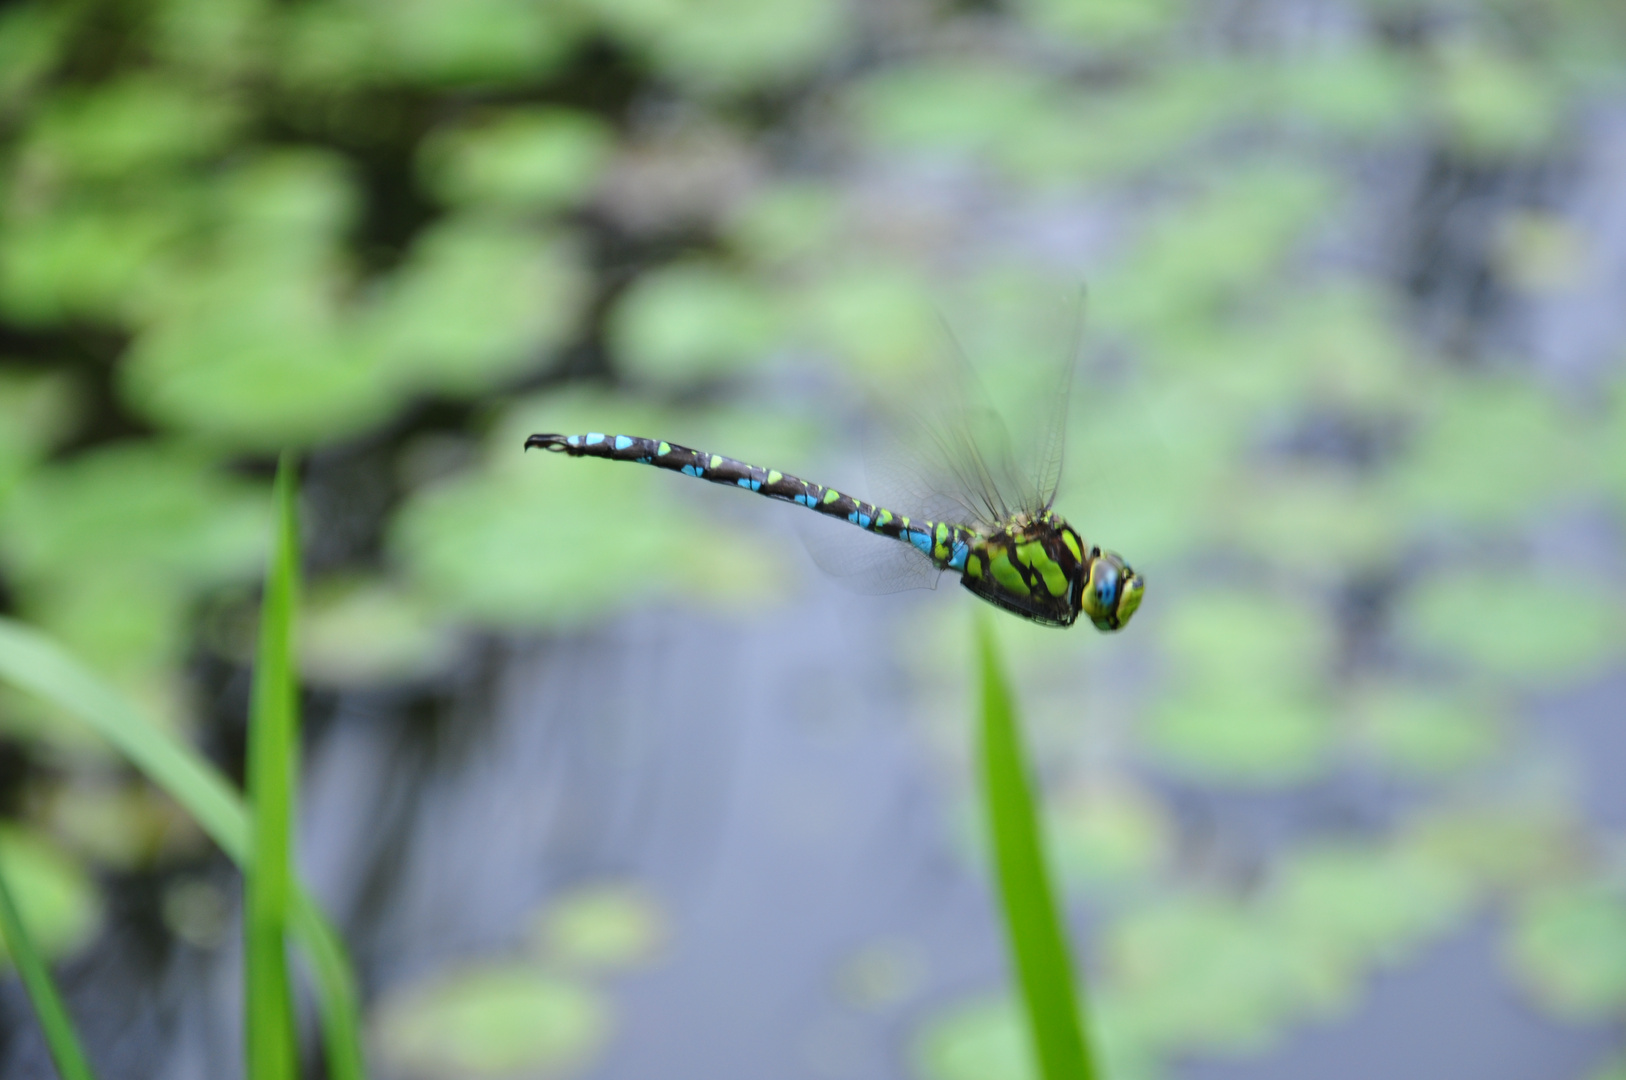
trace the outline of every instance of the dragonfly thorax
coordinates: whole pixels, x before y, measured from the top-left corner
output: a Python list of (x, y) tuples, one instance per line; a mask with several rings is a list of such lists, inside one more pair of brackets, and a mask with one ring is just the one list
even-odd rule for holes
[(1122, 628), (1138, 608), (1144, 586), (1142, 579), (1116, 554), (1087, 544), (1060, 516), (1049, 511), (1036, 520), (1018, 519), (972, 544), (960, 583), (990, 603), (1036, 622), (1061, 627), (1070, 626), (1082, 611), (1099, 630), (1114, 631)]

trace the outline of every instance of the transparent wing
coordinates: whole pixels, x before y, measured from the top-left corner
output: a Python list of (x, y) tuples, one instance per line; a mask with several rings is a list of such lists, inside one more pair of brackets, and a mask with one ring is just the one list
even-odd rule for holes
[(838, 519), (803, 513), (796, 518), (797, 531), (815, 564), (845, 588), (858, 593), (885, 594), (918, 589), (935, 589), (942, 572), (922, 553), (911, 545), (886, 537), (869, 533)]
[(919, 415), (891, 416), (873, 426), (864, 439), (865, 466), (873, 501), (897, 515), (923, 520), (942, 521), (976, 527), (988, 525), (999, 519), (1002, 511), (998, 489), (983, 478), (976, 460), (956, 462), (951, 436)]
[[(942, 320), (941, 362), (911, 389), (909, 400), (881, 410), (863, 440), (868, 488), (857, 495), (900, 516), (963, 525), (986, 533), (997, 530), (1021, 511), (1035, 517), (1051, 507), (1060, 486), (1073, 379), (1082, 335), (1083, 301), (1081, 293), (1072, 318), (1071, 335), (1058, 361), (1033, 361), (1038, 349), (1014, 348), (993, 370), (1004, 401), (1016, 401), (1017, 441), (947, 322)], [(799, 514), (796, 527), (817, 566), (857, 591), (882, 593), (936, 587), (941, 572), (913, 546), (868, 533), (833, 519)]]
[(1069, 339), (1059, 368), (1043, 381), (1040, 388), (1049, 400), (1041, 401), (1035, 415), (1039, 418), (1029, 456), (1034, 496), (1039, 502), (1027, 509), (1040, 511), (1052, 508), (1060, 486), (1066, 453), (1067, 435), (1073, 385), (1083, 350), (1087, 308), (1087, 293), (1081, 288), (1076, 299)]
[(896, 410), (866, 442), (865, 458), (878, 502), (897, 511), (987, 529), (996, 528), (1020, 512), (1035, 516), (1050, 508), (1060, 486), (1073, 381), (1082, 337), (1083, 295), (1075, 307), (1070, 336), (1057, 361), (1035, 361), (1027, 348), (1010, 349), (992, 369), (1001, 400), (1016, 403), (1006, 414), (1016, 421), (1017, 439), (949, 326), (943, 321), (942, 363), (916, 388), (906, 410)]

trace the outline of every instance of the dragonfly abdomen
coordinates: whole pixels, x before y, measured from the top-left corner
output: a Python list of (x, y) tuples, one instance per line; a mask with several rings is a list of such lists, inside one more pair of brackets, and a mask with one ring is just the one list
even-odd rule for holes
[(726, 457), (655, 439), (595, 432), (575, 435), (535, 434), (526, 439), (525, 448), (539, 447), (553, 452), (646, 464), (727, 486), (739, 487), (782, 501), (794, 502), (825, 515), (840, 518), (863, 529), (912, 544), (942, 569), (963, 570), (973, 533), (962, 526), (930, 521), (914, 521), (840, 492), (776, 470), (766, 469)]

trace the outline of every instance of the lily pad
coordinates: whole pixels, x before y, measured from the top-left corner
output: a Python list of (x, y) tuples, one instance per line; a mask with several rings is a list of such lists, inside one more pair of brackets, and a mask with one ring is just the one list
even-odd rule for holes
[(120, 321), (139, 307), (135, 300), (152, 277), (153, 267), (187, 229), (185, 207), (171, 192), (147, 193), (140, 199), (71, 198), (49, 208), (14, 215), (6, 225), (0, 249), (0, 303), (12, 317), (29, 324), (42, 325), (77, 315)]
[(1036, 73), (1018, 66), (947, 61), (889, 68), (853, 90), (852, 105), (859, 123), (875, 144), (887, 147), (972, 152), (992, 145), (1014, 125), (1019, 125), (1054, 92), (1050, 84)]
[(407, 1076), (429, 1079), (508, 1078), (566, 1075), (580, 1070), (594, 1059), (607, 1041), (612, 1023), (611, 1007), (599, 994), (577, 983), (518, 964), (488, 964), (447, 971), (388, 995), (377, 1007), (373, 1026), (381, 1058)]
[(166, 927), (181, 940), (197, 948), (211, 949), (219, 946), (233, 929), (234, 903), (218, 884), (204, 877), (191, 877), (173, 881), (165, 888), (161, 902), (161, 910)]
[(1173, 845), (1173, 827), (1162, 807), (1148, 795), (1123, 785), (1109, 786), (1088, 782), (1051, 800), (1046, 836), (1051, 850), (1051, 864), (1070, 884), (1108, 888), (1146, 878), (1165, 864)]
[(587, 969), (616, 969), (634, 967), (648, 963), (664, 945), (669, 933), (665, 913), (650, 895), (635, 885), (620, 883), (580, 887), (552, 901), (536, 921), (536, 939), (545, 956)]
[(747, 0), (585, 0), (584, 5), (616, 36), (647, 54), (662, 71), (697, 90), (735, 92), (755, 87), (778, 87), (804, 77), (839, 44), (849, 31), (846, 9), (817, 0), (785, 0), (768, 6)]
[(406, 263), (386, 285), (368, 316), (369, 347), (377, 350), (383, 373), (394, 387), (470, 396), (525, 371), (547, 366), (553, 351), (573, 334), (587, 287), (574, 246), (562, 237), (533, 229), (514, 221), (470, 213), (442, 220), (417, 239)]
[(837, 970), (835, 982), (838, 995), (844, 1002), (861, 1009), (878, 1010), (894, 1007), (913, 997), (925, 988), (930, 970), (929, 958), (922, 947), (906, 938), (889, 938), (872, 941), (844, 959)]
[(1586, 1080), (1626, 1080), (1626, 1057), (1616, 1057), (1587, 1075)]
[(748, 277), (715, 262), (690, 261), (644, 274), (619, 302), (611, 316), (609, 340), (619, 365), (629, 374), (657, 382), (680, 383), (729, 373), (764, 361), (780, 339), (781, 325), (775, 299)]
[(929, 1020), (916, 1036), (911, 1055), (916, 1073), (927, 1080), (1037, 1080), (1038, 1074), (1026, 1021), (1008, 999), (997, 998), (957, 1006)]
[(505, 111), (482, 119), (479, 124), (446, 130), (430, 136), (420, 151), (419, 171), (430, 188), (442, 198), (453, 203), (484, 203), (504, 206), (549, 209), (576, 204), (592, 190), (608, 160), (614, 135), (592, 115), (563, 109), (530, 108)]
[[(14, 827), (0, 828), (0, 860), (20, 915), (38, 949), (49, 958), (62, 958), (87, 943), (100, 921), (100, 904), (89, 876), (44, 839)], [(0, 968), (10, 968), (10, 955), (0, 941)]]
[(725, 228), (734, 247), (756, 264), (784, 262), (811, 254), (823, 247), (838, 227), (840, 206), (837, 194), (823, 185), (811, 183), (787, 183), (757, 193), (737, 209)]
[(1276, 565), (1314, 573), (1325, 579), (1341, 574), (1347, 567), (1381, 565), (1394, 554), (1404, 535), (1406, 521), (1380, 486), (1329, 468), (1271, 466), (1238, 470), (1243, 482), (1236, 485), (1236, 497), (1225, 501), (1224, 521), (1215, 524), (1217, 535)]
[(1129, 331), (1150, 342), (1189, 331), (1196, 321), (1212, 319), (1225, 301), (1270, 278), (1310, 225), (1323, 217), (1335, 198), (1332, 183), (1326, 173), (1304, 166), (1257, 166), (1225, 178), (1195, 203), (1164, 214), (1139, 240), (1124, 263), (1099, 279), (1092, 306), (1104, 327)]
[(396, 588), (377, 581), (343, 580), (316, 582), (302, 608), (299, 635), (302, 674), (316, 682), (342, 686), (363, 686), (429, 677), (443, 670), (451, 644), (448, 633), (423, 606)]
[(1139, 43), (1170, 30), (1184, 12), (1183, 0), (1152, 0), (1146, 3), (1123, 3), (1113, 0), (1024, 0), (1018, 8), (1025, 20), (1042, 33), (1056, 36), (1093, 50)]
[(1535, 152), (1556, 134), (1561, 113), (1560, 89), (1549, 74), (1508, 52), (1483, 47), (1464, 34), (1441, 52), (1440, 78), (1437, 89), (1439, 110), (1458, 146), (1467, 152), (1491, 157)]
[(16, 4), (0, 13), (0, 100), (19, 101), (41, 81), (59, 60), (76, 24), (73, 12), (53, 5), (41, 4)]
[(1370, 46), (1293, 59), (1277, 73), (1278, 85), (1275, 98), (1289, 115), (1342, 134), (1366, 138), (1389, 134), (1417, 123), (1423, 88), (1419, 73), (1393, 50)]
[(405, 0), (363, 7), (372, 55), (354, 57), (358, 66), (369, 65), (425, 83), (489, 85), (493, 83), (534, 81), (562, 63), (582, 37), (585, 22), (570, 5), (538, 4), (515, 0)]
[(220, 281), (219, 305), (198, 311), (196, 317), (165, 322), (142, 335), (130, 353), (122, 382), (125, 395), (138, 409), (164, 425), (203, 435), (226, 446), (260, 449), (306, 445), (358, 432), (381, 420), (399, 403), (373, 356), (339, 325), (337, 312), (327, 309), (324, 283), (289, 278), (267, 282), (250, 297), (249, 283)]
[[(712, 603), (759, 603), (776, 595), (773, 559), (747, 534), (718, 525), (693, 511), (693, 499), (708, 493), (667, 487), (682, 480), (630, 464), (521, 451), (525, 431), (665, 431), (648, 410), (607, 400), (561, 397), (515, 409), (520, 421), (501, 427), (485, 467), (418, 491), (396, 515), (389, 541), (417, 595), (451, 616), (499, 626), (534, 627), (596, 619), (626, 605), (677, 595)], [(601, 523), (583, 535), (581, 522)]]
[(1602, 462), (1605, 479), (1614, 497), (1617, 513), (1626, 519), (1626, 377), (1617, 381), (1610, 391), (1607, 424), (1602, 441)]
[(1596, 670), (1626, 649), (1626, 624), (1619, 601), (1602, 586), (1590, 586), (1568, 574), (1516, 570), (1496, 573), (1461, 571), (1426, 580), (1403, 603), (1399, 621), (1405, 639), (1421, 650), (1452, 656), (1502, 676), (1530, 683), (1569, 680)]
[(1184, 896), (1139, 906), (1110, 926), (1101, 950), (1119, 1024), (1146, 1044), (1167, 1050), (1257, 1052), (1273, 1044), (1291, 1024), (1326, 1006), (1326, 994), (1312, 992), (1328, 981), (1325, 958), (1303, 952), (1278, 928), (1233, 900), (1215, 896)]
[(111, 776), (93, 780), (82, 778), (50, 789), (42, 824), (71, 851), (100, 865), (133, 871), (150, 864), (157, 855), (180, 851), (199, 852), (206, 844), (199, 828), (166, 793), (148, 783)]
[(1434, 811), (1411, 824), (1408, 841), (1428, 858), (1453, 867), (1483, 887), (1518, 888), (1570, 877), (1583, 860), (1585, 843), (1580, 826), (1558, 806), (1511, 802), (1501, 805), (1461, 806)]
[(832, 354), (872, 390), (895, 393), (925, 372), (945, 345), (940, 324), (936, 323), (924, 275), (906, 266), (869, 263), (867, 265), (832, 265), (792, 296), (796, 321), (803, 335)]
[(1468, 913), (1473, 893), (1467, 877), (1447, 864), (1404, 846), (1335, 845), (1329, 844), (1295, 852), (1278, 867), (1270, 901), (1269, 918), (1303, 948), (1319, 952), (1359, 973), (1373, 964), (1392, 964), (1409, 957), (1418, 945), (1454, 925)]
[(1506, 213), (1499, 224), (1495, 255), (1499, 275), (1519, 290), (1536, 295), (1566, 292), (1584, 283), (1590, 276), (1596, 255), (1594, 244), (1579, 223), (1557, 213), (1527, 209)]
[(204, 93), (183, 83), (149, 73), (121, 77), (88, 90), (66, 90), (53, 97), (30, 132), (24, 153), (42, 156), (50, 165), (78, 174), (97, 177), (124, 178), (137, 171), (194, 159), (217, 149), (230, 134), (238, 118), (230, 96)]
[(1592, 884), (1582, 883), (1539, 892), (1522, 903), (1515, 916), (1509, 944), (1510, 956), (1519, 977), (1549, 1009), (1565, 1019), (1580, 1021), (1613, 1017), (1626, 1003), (1626, 898), (1614, 890)]
[(1202, 385), (1204, 405), (1214, 409), (1216, 394), (1220, 403), (1253, 413), (1266, 410), (1277, 416), (1305, 409), (1378, 419), (1408, 415), (1422, 390), (1431, 392), (1435, 383), (1386, 312), (1384, 297), (1373, 287), (1338, 283), (1291, 295), (1265, 309), (1255, 309), (1248, 317), (1217, 326), (1202, 325), (1189, 335), (1161, 340), (1155, 361), (1158, 371), (1180, 386)]
[(222, 222), (198, 257), (177, 260), (154, 278), (136, 299), (145, 325), (119, 370), (121, 391), (129, 403), (150, 418), (234, 448), (268, 449), (307, 444), (352, 433), (378, 421), (400, 403), (371, 350), (356, 332), (340, 299), (348, 284), (336, 257), (337, 235), (353, 210), (354, 192), (343, 165), (333, 155), (283, 151), (254, 160), (221, 181), (217, 195)]
[(1256, 694), (1233, 690), (1205, 695), (1179, 695), (1153, 707), (1144, 738), (1160, 759), (1183, 772), (1211, 781), (1242, 786), (1283, 786), (1307, 781), (1327, 767), (1335, 735), (1332, 710), (1324, 699), (1309, 695), (1277, 695), (1265, 689)]
[(1153, 708), (1144, 734), (1148, 744), (1167, 762), (1198, 775), (1245, 784), (1278, 784), (1304, 781), (1324, 767), (1335, 736), (1332, 707), (1318, 677), (1330, 651), (1330, 630), (1312, 610), (1280, 598), (1233, 589), (1192, 595), (1169, 615), (1162, 630), (1168, 649), (1169, 692)]
[(1505, 720), (1498, 709), (1485, 700), (1397, 685), (1374, 685), (1362, 688), (1351, 705), (1361, 742), (1377, 762), (1404, 775), (1434, 776), (1485, 761), (1501, 744)]
[(1028, 105), (997, 130), (997, 138), (989, 153), (1013, 177), (1059, 192), (1073, 191), (1081, 178), (1134, 176), (1154, 167), (1238, 116), (1250, 114), (1249, 104), (1259, 98), (1250, 72), (1235, 62), (1186, 62), (1149, 72), (1143, 78), (1122, 84), (1111, 94), (1050, 94), (1044, 101)]
[(73, 387), (67, 377), (54, 373), (29, 374), (0, 369), (0, 508), (8, 492), (28, 467), (45, 455), (71, 428), (77, 411)]
[(1325, 619), (1311, 607), (1274, 594), (1231, 588), (1191, 593), (1169, 613), (1161, 631), (1169, 653), (1169, 674), (1177, 684), (1200, 690), (1211, 688), (1233, 690), (1255, 696), (1271, 695), (1273, 691), (1305, 691), (1319, 686), (1321, 672), (1330, 659), (1332, 633)]
[(29, 473), (0, 509), (0, 556), (20, 591), (24, 611), (91, 661), (120, 676), (179, 658), (188, 604), (199, 588), (221, 584), (260, 569), (266, 534), (265, 493), (218, 470), (206, 456), (161, 443), (111, 445)]
[[(959, 1003), (929, 1018), (915, 1032), (910, 1049), (912, 1072), (924, 1080), (1039, 1080), (1026, 1018), (1008, 997), (985, 997)], [(1164, 1073), (1155, 1055), (1120, 1035), (1116, 1009), (1108, 1007), (1092, 1010), (1092, 1047), (1100, 1057), (1103, 1075), (1113, 1080), (1158, 1080)]]
[(1581, 416), (1569, 415), (1548, 393), (1526, 380), (1500, 377), (1456, 380), (1440, 385), (1393, 479), (1395, 496), (1415, 517), (1480, 524), (1499, 524), (1533, 516), (1542, 506), (1584, 490), (1594, 475), (1595, 450), (1588, 444)]
[(0, 543), (11, 571), (24, 581), (47, 580), (64, 582), (127, 567), (132, 577), (152, 575), (182, 583), (207, 584), (224, 581), (256, 566), (263, 552), (266, 521), (265, 495), (256, 486), (228, 476), (205, 455), (160, 441), (108, 445), (30, 474), (5, 507)]

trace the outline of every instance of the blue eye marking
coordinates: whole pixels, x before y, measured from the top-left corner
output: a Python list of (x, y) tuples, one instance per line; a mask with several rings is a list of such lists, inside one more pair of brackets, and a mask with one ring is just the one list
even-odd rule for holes
[(1103, 568), (1095, 584), (1095, 592), (1098, 604), (1104, 607), (1111, 607), (1115, 602), (1119, 586), (1119, 574), (1115, 568), (1109, 566)]

